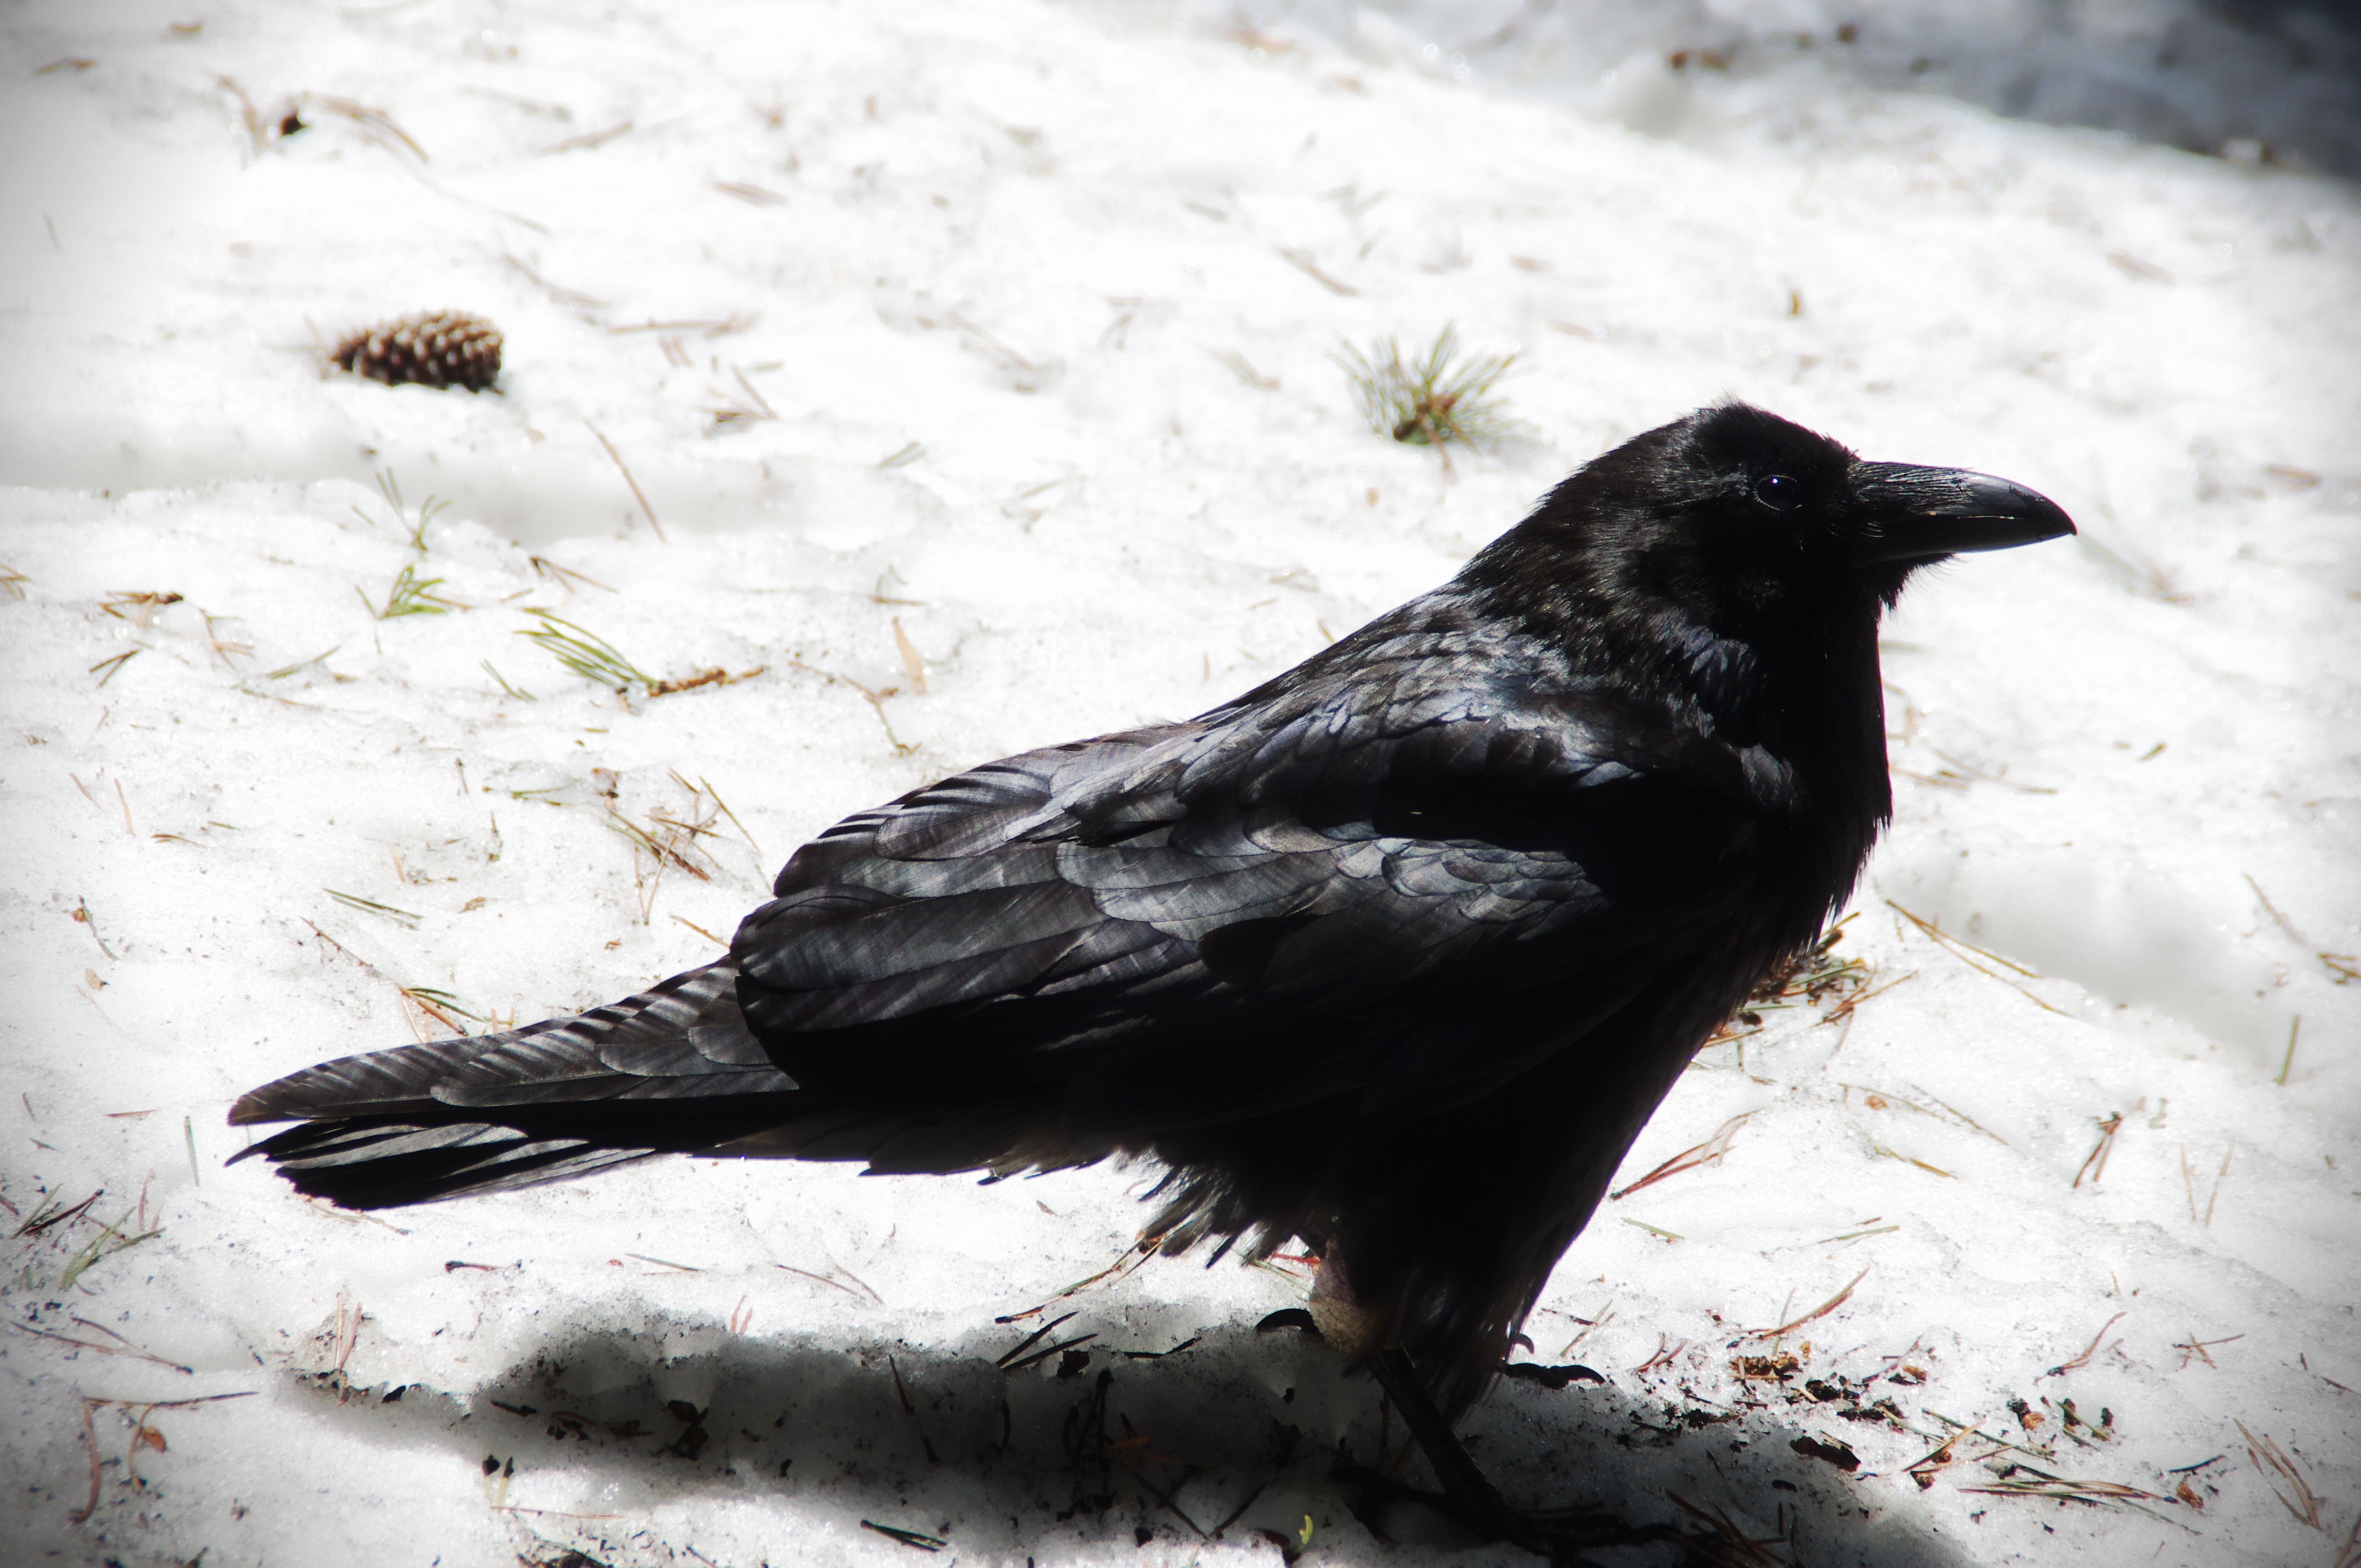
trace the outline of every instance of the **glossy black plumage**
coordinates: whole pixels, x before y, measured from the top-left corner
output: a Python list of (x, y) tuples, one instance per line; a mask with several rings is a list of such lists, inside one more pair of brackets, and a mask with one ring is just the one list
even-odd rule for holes
[(1583, 468), (1447, 584), (1386, 614), (1295, 669), (1204, 716), (989, 762), (845, 820), (796, 854), (721, 960), (617, 1006), (502, 1035), (352, 1057), (294, 1074), (240, 1100), (233, 1122), (304, 1121), (258, 1146), (302, 1190), (367, 1208), (548, 1180), (663, 1151), (864, 1160), (877, 1171), (1010, 1173), (1145, 1154), (1170, 1168), (1151, 1227), (1174, 1251), (1215, 1235), (1266, 1251), (1294, 1235), (1326, 1253), (1323, 1287), (1382, 1344), (1407, 1349), (1447, 1413), (1479, 1395), (1553, 1266), (1591, 1214), (1621, 1156), (1695, 1050), (1768, 970), (1811, 939), (1848, 895), (1889, 809), (1875, 637), (1878, 617), (1924, 560), (2070, 532), (2063, 512), (2027, 490), (1980, 476), (1874, 463), (1755, 409), (1727, 404), (1640, 436)]

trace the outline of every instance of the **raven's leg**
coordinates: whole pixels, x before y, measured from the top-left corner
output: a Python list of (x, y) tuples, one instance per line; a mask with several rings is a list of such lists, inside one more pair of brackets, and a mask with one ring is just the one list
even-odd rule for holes
[(1380, 1351), (1370, 1365), (1377, 1380), (1402, 1418), (1434, 1471), (1455, 1512), (1467, 1524), (1497, 1538), (1554, 1557), (1542, 1523), (1514, 1510), (1477, 1467), (1433, 1403), (1407, 1354), (1398, 1348)]

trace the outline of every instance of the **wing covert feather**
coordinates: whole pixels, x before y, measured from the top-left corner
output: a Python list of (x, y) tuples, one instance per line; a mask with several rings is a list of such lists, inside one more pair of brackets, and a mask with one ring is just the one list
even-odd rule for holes
[[(1224, 1116), (1357, 1091), (1375, 1113), (1410, 1113), (1502, 1081), (1625, 1004), (1679, 949), (1660, 938), (1744, 894), (1756, 860), (1744, 760), (1623, 714), (1597, 693), (1535, 697), (1532, 681), (1426, 689), (1433, 638), (1395, 637), (1344, 676), (1272, 699), (1253, 694), (1200, 718), (1027, 753), (955, 775), (841, 823), (795, 856), (732, 944), (752, 1029), (791, 1073), (895, 1091), (915, 1068), (977, 1082), (1062, 1083), (1069, 1120), (1082, 1126)], [(1547, 1026), (1497, 1012), (1552, 1000)]]

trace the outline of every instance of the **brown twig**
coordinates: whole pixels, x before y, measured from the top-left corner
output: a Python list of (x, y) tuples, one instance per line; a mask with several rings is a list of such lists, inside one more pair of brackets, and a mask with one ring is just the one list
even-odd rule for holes
[[(91, 1418), (93, 1410), (112, 1405), (128, 1408), (137, 1402), (141, 1408), (140, 1426), (144, 1428), (145, 1416), (159, 1409), (178, 1409), (256, 1396), (249, 1390), (169, 1400), (152, 1401), (134, 1401), (107, 1398), (83, 1397), (81, 1402), (84, 1441), (90, 1457), (91, 1486), (85, 1506), (68, 1514), (69, 1521), (78, 1526), (86, 1523), (94, 1513), (98, 1504), (101, 1487), (102, 1464)], [(140, 1441), (136, 1430), (133, 1442)]]
[(2218, 1365), (2207, 1352), (2211, 1346), (2234, 1343), (2246, 1337), (2244, 1332), (2211, 1341), (2199, 1340), (2192, 1332), (2190, 1341), (2175, 1343), (2170, 1348), (2181, 1349), (2184, 1354), (2179, 1370), (2185, 1370), (2192, 1358), (2202, 1360), (2210, 1367)]
[(2124, 1123), (2124, 1117), (2119, 1111), (2095, 1123), (2100, 1135), (2095, 1146), (2079, 1169), (2070, 1186), (2070, 1190), (2078, 1190), (2085, 1174), (2089, 1174), (2094, 1189), (2102, 1179), (2115, 1139)]

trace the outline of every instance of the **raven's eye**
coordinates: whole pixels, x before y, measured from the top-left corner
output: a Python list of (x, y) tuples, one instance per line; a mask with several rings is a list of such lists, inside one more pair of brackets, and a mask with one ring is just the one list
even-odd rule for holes
[(1785, 475), (1771, 474), (1758, 479), (1753, 486), (1753, 496), (1759, 502), (1774, 510), (1784, 511), (1794, 510), (1802, 504), (1804, 486), (1797, 480)]

